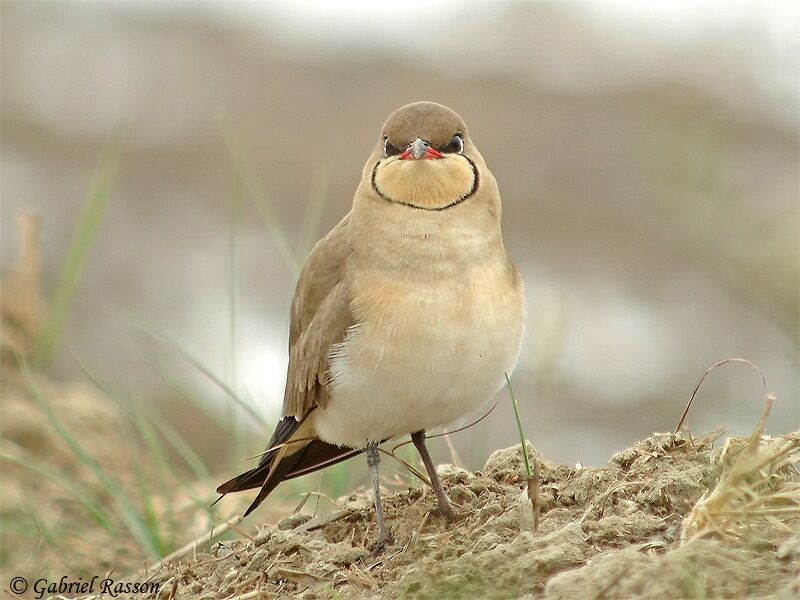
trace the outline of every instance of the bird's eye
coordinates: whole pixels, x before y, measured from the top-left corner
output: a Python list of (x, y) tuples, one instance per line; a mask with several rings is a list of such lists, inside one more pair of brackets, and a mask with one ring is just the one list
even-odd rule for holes
[(462, 154), (464, 148), (463, 145), (463, 139), (460, 134), (456, 134), (452, 139), (448, 145), (443, 149), (445, 153), (453, 153)]
[(384, 138), (384, 153), (385, 157), (389, 157), (397, 154), (400, 152), (389, 142), (388, 138)]

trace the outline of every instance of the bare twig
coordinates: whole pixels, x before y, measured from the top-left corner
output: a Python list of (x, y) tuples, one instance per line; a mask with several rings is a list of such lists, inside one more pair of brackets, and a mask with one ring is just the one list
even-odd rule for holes
[(244, 594), (228, 597), (223, 600), (250, 600), (261, 597), (265, 593), (261, 590), (256, 589), (250, 592)]
[(540, 520), (540, 492), (541, 470), (540, 462), (535, 456), (533, 459), (533, 492), (531, 492), (530, 480), (528, 483), (528, 495), (534, 510), (533, 515), (534, 520), (533, 525), (534, 531), (538, 531)]
[(315, 517), (299, 525), (292, 530), (295, 532), (302, 532), (325, 526), (329, 523), (333, 522), (342, 518), (349, 514), (349, 510), (342, 509)]
[(675, 435), (679, 432), (683, 425), (692, 405), (694, 399), (707, 376), (715, 369), (728, 363), (743, 363), (748, 365), (757, 371), (761, 378), (765, 394), (767, 385), (763, 371), (756, 365), (748, 359), (734, 357), (724, 359), (710, 366), (705, 372), (695, 387), (674, 431)]
[(450, 452), (452, 462), (454, 466), (461, 468), (462, 464), (457, 452), (450, 438), (449, 432), (443, 432), (443, 436)]
[[(431, 485), (427, 477), (418, 469), (403, 459), (397, 456), (396, 452), (401, 448), (413, 442), (409, 439), (393, 447), (391, 451), (386, 451), (380, 448), (378, 449), (388, 456), (390, 456), (403, 465), (409, 471), (426, 484)], [(425, 436), (429, 439), (445, 436), (447, 436), (449, 441), (449, 436), (455, 433), (459, 433), (476, 425), (489, 416), (499, 404), (500, 398), (498, 397), (488, 411), (476, 420), (464, 426), (451, 431)]]

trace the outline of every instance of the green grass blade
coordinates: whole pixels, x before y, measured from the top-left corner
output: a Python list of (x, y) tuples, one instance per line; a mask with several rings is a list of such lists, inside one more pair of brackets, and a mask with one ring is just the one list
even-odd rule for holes
[[(153, 359), (151, 355), (143, 353), (141, 358), (160, 379), (181, 399), (191, 404), (230, 437), (237, 435), (239, 439), (233, 440), (232, 447), (237, 448), (249, 447), (254, 437), (263, 439), (264, 436), (253, 436), (244, 428), (239, 428), (234, 432), (227, 430), (227, 424), (218, 411), (210, 410), (208, 403), (199, 398), (189, 390), (180, 382), (158, 361)], [(198, 479), (206, 481), (212, 477), (205, 463), (182, 439), (179, 435), (167, 422), (157, 422), (157, 426), (164, 427), (163, 433), (171, 442), (175, 442), (186, 448), (182, 450), (176, 446), (176, 451), (190, 464)], [(237, 468), (241, 466), (241, 454), (230, 453), (230, 467)], [(170, 431), (175, 434), (171, 436)]]
[(533, 475), (526, 447), (525, 442), (525, 435), (519, 411), (518, 403), (515, 397), (508, 374), (504, 373), (509, 391), (518, 428), (523, 457), (527, 476), (529, 480), (533, 478)]
[[(112, 392), (108, 386), (95, 377), (79, 359), (73, 355), (74, 360), (82, 372), (101, 393), (115, 403), (133, 425), (143, 443), (145, 452), (141, 455), (152, 459), (159, 468), (159, 472), (168, 472), (177, 484), (182, 486), (190, 500), (199, 508), (208, 513), (209, 519), (213, 519), (214, 509), (209, 506), (209, 498), (199, 498), (190, 491), (190, 484), (167, 454), (162, 441), (169, 443), (192, 470), (195, 477), (204, 480), (210, 479), (210, 474), (204, 463), (166, 420), (143, 409), (137, 404), (122, 401)], [(161, 485), (161, 495), (169, 498), (170, 492), (164, 484), (163, 477), (159, 477)], [(175, 531), (173, 526), (169, 531)]]
[[(240, 223), (240, 216), (244, 195), (243, 185), (238, 178), (230, 204), (228, 246), (228, 354), (225, 367), (225, 377), (231, 388), (238, 389), (238, 376), (240, 337), (239, 310), (240, 283), (239, 268), (239, 252), (238, 235)], [(226, 402), (226, 416), (230, 429), (234, 434), (232, 439), (237, 440), (238, 420), (236, 416), (235, 408), (230, 402)]]
[(116, 535), (116, 530), (101, 506), (63, 475), (50, 469), (45, 465), (30, 457), (21, 458), (5, 452), (0, 454), (0, 460), (8, 462), (28, 469), (40, 476), (50, 481), (64, 490), (74, 499), (85, 507), (87, 511), (96, 523), (111, 534)]
[(55, 290), (49, 304), (48, 312), (34, 351), (34, 363), (37, 368), (46, 368), (50, 363), (67, 318), (71, 301), (76, 289), (90, 248), (95, 238), (98, 227), (102, 220), (117, 169), (119, 149), (116, 145), (102, 159), (80, 218), (68, 249), (65, 261), (60, 271)]
[(211, 475), (203, 460), (199, 456), (170, 424), (164, 418), (152, 418), (151, 421), (177, 454), (189, 468), (196, 479), (203, 480), (209, 479)]
[(162, 365), (160, 361), (156, 360), (149, 354), (145, 352), (140, 352), (139, 354), (144, 363), (166, 384), (168, 388), (180, 398), (190, 403), (212, 422), (225, 432), (234, 435), (227, 428), (227, 424), (218, 412), (211, 409), (206, 401), (199, 398)]
[(139, 545), (150, 555), (154, 557), (160, 557), (158, 547), (149, 530), (119, 484), (109, 477), (98, 463), (80, 444), (77, 440), (63, 425), (58, 419), (36, 385), (29, 367), (25, 362), (20, 362), (29, 393), (39, 406), (54, 429), (80, 461), (90, 469), (117, 503), (117, 513), (120, 519)]
[(133, 318), (118, 313), (118, 315), (123, 321), (165, 346), (175, 351), (192, 366), (218, 387), (260, 425), (266, 430), (268, 429), (266, 421), (255, 408), (198, 359), (181, 344), (170, 336), (158, 332), (153, 328)]
[(330, 172), (326, 169), (317, 169), (312, 176), (311, 190), (304, 214), (298, 238), (299, 242), (296, 248), (296, 256), (301, 257), (309, 254), (319, 236), (319, 230), (325, 205), (328, 198), (328, 190), (330, 178)]
[(285, 228), (281, 223), (265, 192), (261, 183), (255, 175), (251, 164), (240, 140), (230, 131), (230, 127), (223, 124), (222, 129), (230, 160), (233, 166), (238, 186), (252, 203), (259, 217), (267, 228), (279, 254), (287, 267), (295, 277), (299, 274), (301, 262), (288, 236)]

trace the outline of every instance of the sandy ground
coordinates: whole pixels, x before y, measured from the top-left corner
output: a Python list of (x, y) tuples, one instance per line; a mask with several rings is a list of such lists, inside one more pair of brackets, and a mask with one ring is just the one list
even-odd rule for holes
[(756, 436), (750, 441), (730, 439), (722, 443), (717, 432), (699, 439), (680, 434), (655, 434), (615, 456), (601, 469), (542, 463), (540, 528), (532, 531), (532, 510), (524, 490), (521, 450), (519, 446), (493, 452), (482, 471), (473, 473), (445, 465), (439, 468), (449, 495), (458, 506), (458, 520), (450, 525), (437, 515), (435, 498), (428, 487), (387, 495), (385, 502), (395, 545), (376, 556), (369, 550), (376, 533), (371, 499), (364, 493), (340, 500), (340, 509), (313, 517), (292, 514), (276, 526), (264, 526), (255, 537), (216, 545), (147, 572), (147, 580), (162, 583), (161, 592), (146, 597), (208, 600), (224, 598), (433, 598), (726, 598), (759, 597), (794, 598), (800, 593), (800, 538), (798, 532), (798, 436), (774, 440)]

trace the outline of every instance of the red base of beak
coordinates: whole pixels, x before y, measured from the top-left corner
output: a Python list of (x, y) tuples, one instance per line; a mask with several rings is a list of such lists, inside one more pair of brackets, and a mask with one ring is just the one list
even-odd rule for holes
[[(428, 147), (424, 156), (419, 160), (431, 160), (436, 159), (443, 158), (443, 154), (432, 148)], [(402, 160), (415, 160), (413, 156), (410, 148), (400, 154), (399, 159)]]

